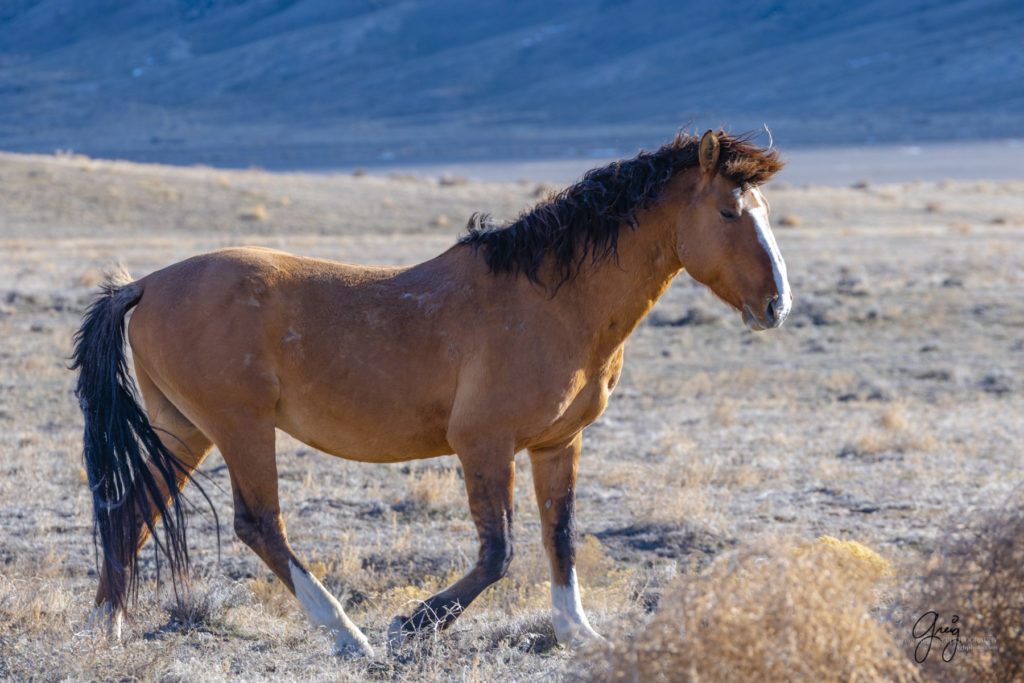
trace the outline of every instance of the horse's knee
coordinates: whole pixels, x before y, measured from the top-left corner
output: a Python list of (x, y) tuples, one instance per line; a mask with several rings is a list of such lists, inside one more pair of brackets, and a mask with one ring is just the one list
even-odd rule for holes
[(495, 582), (502, 578), (506, 575), (513, 556), (513, 545), (511, 539), (501, 536), (491, 539), (482, 546), (479, 559), (478, 565), (483, 571), (485, 576), (489, 582)]

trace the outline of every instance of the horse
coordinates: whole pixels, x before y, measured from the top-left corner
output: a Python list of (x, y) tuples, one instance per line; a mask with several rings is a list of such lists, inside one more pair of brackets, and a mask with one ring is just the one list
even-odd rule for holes
[[(476, 213), (457, 244), (433, 259), (407, 268), (352, 265), (255, 247), (230, 248), (188, 258), (132, 282), (125, 274), (107, 279), (75, 336), (71, 368), (79, 371), (76, 393), (85, 418), (84, 459), (94, 504), (94, 529), (103, 562), (93, 612), (116, 634), (137, 588), (136, 555), (151, 535), (179, 581), (189, 567), (182, 490), (215, 444), (230, 474), (235, 532), (292, 592), (311, 621), (330, 630), (339, 656), (373, 656), (374, 648), (289, 545), (279, 503), (275, 448), (276, 428), (329, 455), (364, 462), (389, 463), (457, 454), (480, 547), (475, 564), (462, 578), (389, 623), (388, 643), (396, 646), (420, 631), (448, 627), (484, 589), (504, 577), (513, 555), (514, 454), (528, 450), (550, 574), (553, 629), (560, 644), (599, 638), (583, 611), (576, 571), (575, 489), (583, 429), (600, 417), (621, 374), (625, 341), (682, 269), (733, 308), (752, 331), (779, 327), (787, 317), (792, 301), (785, 264), (769, 226), (769, 207), (759, 187), (783, 166), (778, 151), (757, 146), (752, 136), (709, 131), (700, 137), (682, 132), (659, 149), (589, 171), (576, 183), (502, 227)], [(134, 382), (128, 368), (125, 336), (133, 352)]]

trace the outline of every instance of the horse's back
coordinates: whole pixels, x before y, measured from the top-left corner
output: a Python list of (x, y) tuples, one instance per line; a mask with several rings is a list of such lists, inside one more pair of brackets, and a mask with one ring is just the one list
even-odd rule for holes
[(445, 434), (459, 356), (448, 325), (435, 320), (442, 304), (426, 302), (428, 285), (406, 292), (408, 282), (393, 282), (406, 268), (354, 266), (262, 248), (233, 248), (196, 256), (156, 272), (140, 281), (144, 291), (128, 331), (137, 362), (162, 388), (186, 414), (221, 412), (229, 404), (238, 412), (259, 415), (307, 443), (333, 454), (359, 460), (397, 460), (450, 453)]

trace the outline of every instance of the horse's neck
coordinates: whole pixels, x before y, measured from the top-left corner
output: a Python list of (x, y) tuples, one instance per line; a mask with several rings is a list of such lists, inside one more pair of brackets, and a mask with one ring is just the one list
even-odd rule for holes
[(596, 341), (596, 353), (603, 355), (612, 353), (620, 346), (667, 289), (673, 279), (682, 269), (675, 247), (674, 223), (671, 211), (648, 211), (638, 216), (638, 224), (635, 231), (624, 225), (619, 235), (617, 259), (614, 255), (595, 264), (588, 259), (575, 279), (563, 285), (571, 290), (572, 296), (566, 297), (565, 306), (576, 306), (583, 325)]

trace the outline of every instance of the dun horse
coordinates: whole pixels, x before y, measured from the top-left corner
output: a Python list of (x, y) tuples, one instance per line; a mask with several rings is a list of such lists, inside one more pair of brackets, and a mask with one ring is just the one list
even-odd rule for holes
[[(136, 588), (135, 555), (154, 533), (175, 577), (188, 567), (181, 491), (214, 444), (220, 449), (230, 474), (236, 533), (292, 591), (312, 621), (333, 631), (339, 654), (372, 655), (371, 644), (294, 552), (287, 539), (278, 499), (275, 428), (333, 456), (368, 462), (394, 462), (457, 453), (480, 543), (476, 564), (466, 575), (391, 624), (388, 639), (397, 642), (421, 629), (448, 626), (484, 589), (504, 576), (512, 558), (514, 454), (525, 448), (529, 453), (550, 569), (554, 629), (559, 642), (598, 637), (583, 611), (575, 567), (575, 484), (584, 428), (600, 416), (621, 373), (624, 342), (679, 272), (684, 269), (739, 312), (752, 330), (778, 327), (792, 306), (786, 269), (769, 226), (767, 204), (758, 187), (783, 166), (776, 153), (753, 145), (747, 137), (708, 132), (702, 138), (680, 135), (658, 150), (590, 171), (581, 181), (502, 228), (475, 216), (465, 237), (440, 256), (412, 267), (367, 267), (301, 257), (263, 248), (232, 248), (190, 258), (134, 281), (109, 281), (76, 335), (73, 367), (81, 370), (76, 391), (85, 417), (84, 452), (103, 562), (94, 611), (119, 632), (120, 618)], [(125, 354), (125, 316), (134, 307), (127, 332), (145, 411), (137, 401)]]

